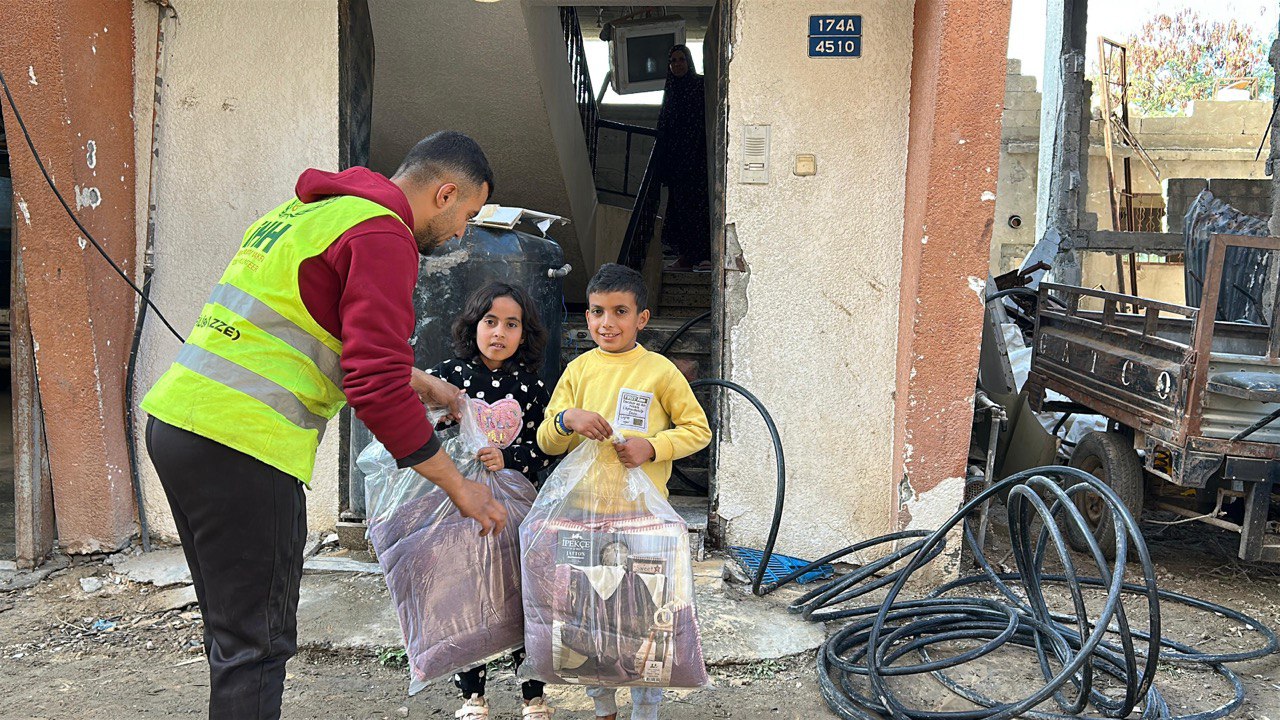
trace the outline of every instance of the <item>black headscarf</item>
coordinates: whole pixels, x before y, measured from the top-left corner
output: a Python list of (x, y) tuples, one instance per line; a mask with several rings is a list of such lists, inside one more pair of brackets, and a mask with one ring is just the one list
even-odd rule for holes
[(669, 57), (679, 52), (684, 54), (689, 70), (683, 77), (678, 77), (668, 68), (663, 100), (657, 127), (657, 155), (660, 180), (665, 181), (677, 175), (706, 175), (705, 99), (704, 92), (704, 78), (696, 72), (692, 54), (685, 45), (674, 45), (669, 52)]

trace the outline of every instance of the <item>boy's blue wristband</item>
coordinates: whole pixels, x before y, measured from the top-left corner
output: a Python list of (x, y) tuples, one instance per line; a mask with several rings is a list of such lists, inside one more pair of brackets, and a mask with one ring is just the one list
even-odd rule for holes
[(562, 411), (556, 415), (554, 421), (557, 432), (564, 436), (571, 436), (573, 432), (568, 429), (564, 422), (564, 415), (566, 411)]

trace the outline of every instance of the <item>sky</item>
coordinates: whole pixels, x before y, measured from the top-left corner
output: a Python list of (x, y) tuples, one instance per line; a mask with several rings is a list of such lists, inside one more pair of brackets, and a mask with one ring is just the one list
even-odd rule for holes
[[(1088, 10), (1088, 52), (1087, 67), (1093, 67), (1096, 60), (1098, 35), (1120, 41), (1139, 29), (1148, 18), (1159, 13), (1173, 13), (1186, 8), (1196, 9), (1205, 19), (1224, 21), (1232, 19), (1254, 26), (1260, 36), (1267, 37), (1275, 30), (1280, 19), (1280, 3), (1275, 0), (1092, 0)], [(1021, 60), (1023, 74), (1041, 77), (1044, 57), (1045, 19), (1046, 2), (1051, 0), (1013, 0), (1010, 39), (1008, 57)]]

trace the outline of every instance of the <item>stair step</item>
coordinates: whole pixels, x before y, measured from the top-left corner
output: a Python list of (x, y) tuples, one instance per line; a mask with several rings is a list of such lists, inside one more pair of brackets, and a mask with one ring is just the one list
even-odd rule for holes
[(685, 520), (691, 531), (705, 532), (707, 526), (709, 507), (709, 500), (705, 497), (681, 496), (671, 496), (669, 500), (674, 508)]
[(705, 312), (711, 308), (708, 306), (662, 306), (652, 309), (653, 317), (682, 322)]
[(663, 285), (659, 304), (676, 304), (670, 301), (685, 299), (691, 299), (704, 300), (709, 303), (712, 297), (712, 289), (709, 285)]
[(713, 281), (713, 277), (712, 273), (701, 273), (664, 270), (662, 279), (664, 287), (675, 285), (689, 285), (710, 287)]
[[(688, 328), (665, 355), (676, 361), (691, 361), (694, 365), (691, 371), (694, 377), (704, 377), (709, 376), (714, 337), (712, 324), (709, 318)], [(595, 345), (586, 326), (586, 319), (573, 319), (563, 326), (561, 341), (561, 361), (563, 367), (576, 357), (593, 349)], [(638, 341), (650, 350), (656, 351), (664, 345), (667, 339), (689, 318), (664, 312), (653, 318), (650, 323), (639, 335)], [(702, 313), (701, 309), (694, 308), (687, 316)]]

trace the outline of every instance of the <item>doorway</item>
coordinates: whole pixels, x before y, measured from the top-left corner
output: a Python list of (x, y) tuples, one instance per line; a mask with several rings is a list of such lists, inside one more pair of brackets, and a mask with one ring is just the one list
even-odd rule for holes
[[(339, 5), (341, 158), (344, 166), (364, 164), (384, 174), (391, 172), (408, 147), (429, 132), (445, 128), (468, 132), (484, 147), (497, 176), (495, 202), (564, 215), (574, 221), (546, 233), (563, 246), (565, 261), (575, 268), (555, 309), (563, 328), (558, 340), (562, 365), (592, 345), (584, 327), (585, 283), (601, 263), (618, 261), (654, 142), (662, 93), (619, 95), (608, 82), (608, 43), (599, 38), (604, 25), (633, 14), (624, 2), (492, 4), (467, 5), (465, 14), (442, 24), (421, 11), (382, 0), (344, 0)], [(654, 351), (687, 325), (667, 350), (694, 377), (720, 377), (722, 323), (725, 113), (723, 73), (727, 65), (728, 7), (710, 0), (705, 5), (660, 7), (647, 11), (657, 18), (685, 18), (685, 44), (695, 51), (695, 64), (705, 79), (705, 115), (711, 272), (664, 272), (661, 252), (663, 192), (641, 249), (641, 269), (652, 282), (656, 321), (641, 341)], [(358, 422), (345, 419), (339, 517), (354, 521), (363, 520), (363, 482), (353, 461), (371, 438)], [(690, 498), (704, 528), (714, 493), (713, 460), (705, 453), (681, 465), (687, 484), (678, 476), (670, 482), (673, 494)], [(420, 68), (434, 64), (439, 55), (467, 80), (423, 86)], [(714, 398), (704, 393), (699, 397), (716, 427)], [(433, 33), (447, 35), (447, 44), (436, 43)]]

